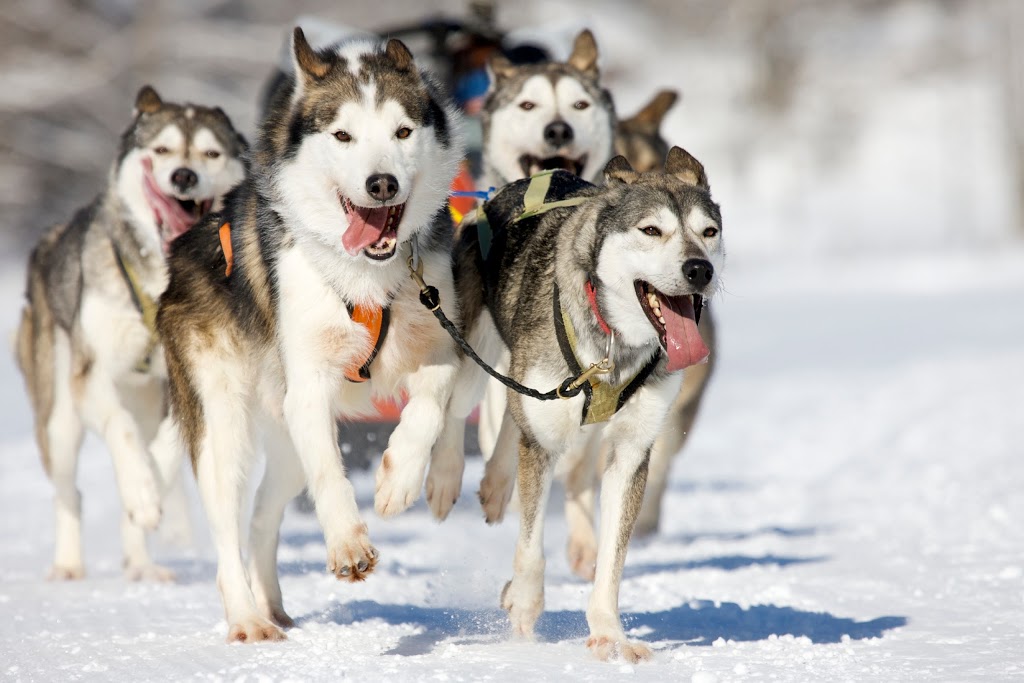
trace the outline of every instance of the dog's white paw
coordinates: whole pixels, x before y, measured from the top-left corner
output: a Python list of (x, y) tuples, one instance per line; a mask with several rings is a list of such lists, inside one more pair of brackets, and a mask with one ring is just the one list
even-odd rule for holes
[(593, 538), (586, 538), (571, 536), (568, 543), (567, 550), (568, 561), (571, 569), (579, 578), (592, 583), (595, 577), (597, 554), (597, 548)]
[(633, 664), (648, 660), (652, 657), (652, 651), (645, 645), (627, 640), (624, 636), (600, 636), (592, 635), (588, 638), (587, 646), (596, 657), (603, 661), (619, 658)]
[(176, 581), (176, 575), (173, 570), (158, 564), (150, 562), (138, 564), (129, 564), (125, 566), (124, 571), (125, 578), (130, 581), (148, 581), (168, 583)]
[(370, 544), (366, 524), (359, 524), (348, 538), (328, 542), (327, 569), (336, 576), (339, 580), (353, 582), (363, 581), (374, 569), (379, 557), (378, 551)]
[(149, 469), (142, 466), (121, 488), (122, 502), (126, 513), (133, 524), (147, 530), (155, 530), (159, 524), (161, 516), (159, 492), (155, 481)]
[(505, 585), (501, 595), (501, 607), (508, 611), (513, 633), (515, 636), (530, 640), (534, 639), (534, 627), (543, 610), (544, 602), (542, 581), (539, 587), (523, 585), (525, 581), (517, 582), (515, 578)]
[(227, 638), (227, 642), (235, 642), (250, 643), (264, 641), (278, 641), (285, 640), (286, 636), (282, 630), (262, 617), (254, 616), (230, 624)]
[(512, 477), (487, 471), (481, 482), (478, 496), (488, 524), (495, 524), (502, 521), (514, 489), (514, 481)]
[(63, 581), (80, 580), (84, 578), (85, 574), (84, 567), (80, 565), (70, 566), (54, 565), (50, 570), (46, 578), (51, 581)]
[(426, 482), (426, 495), (429, 506), (435, 518), (439, 521), (445, 520), (455, 504), (460, 494), (464, 469), (464, 461), (445, 458), (441, 460), (436, 459), (432, 462)]
[(408, 509), (418, 498), (423, 487), (425, 464), (418, 466), (413, 463), (400, 463), (389, 448), (384, 454), (376, 475), (375, 508), (378, 514), (383, 517), (391, 517)]

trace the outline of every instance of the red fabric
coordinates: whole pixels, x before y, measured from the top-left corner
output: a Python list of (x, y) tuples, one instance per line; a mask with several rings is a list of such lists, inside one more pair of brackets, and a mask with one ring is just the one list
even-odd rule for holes
[(598, 307), (596, 290), (591, 281), (587, 280), (585, 287), (588, 300), (594, 313), (600, 327), (606, 335), (611, 334), (610, 328), (602, 316)]

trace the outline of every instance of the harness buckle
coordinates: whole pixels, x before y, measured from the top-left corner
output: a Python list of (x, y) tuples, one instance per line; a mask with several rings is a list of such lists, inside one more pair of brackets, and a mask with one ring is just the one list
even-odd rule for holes
[[(568, 385), (568, 390), (576, 390), (591, 379), (594, 375), (609, 374), (615, 370), (615, 364), (612, 359), (614, 354), (615, 338), (614, 331), (609, 336), (606, 345), (606, 352), (605, 357), (596, 363), (591, 363), (587, 370), (584, 371)], [(568, 395), (562, 395), (561, 386), (557, 392), (559, 398), (567, 400), (574, 397), (578, 392)]]

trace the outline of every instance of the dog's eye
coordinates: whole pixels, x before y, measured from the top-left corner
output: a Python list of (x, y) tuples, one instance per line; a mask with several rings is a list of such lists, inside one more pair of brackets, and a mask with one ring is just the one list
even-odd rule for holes
[(578, 110), (583, 110), (587, 109), (590, 105), (588, 101), (581, 100), (574, 103), (574, 108)]
[(338, 141), (347, 143), (353, 139), (350, 134), (343, 130), (340, 130), (336, 132), (335, 131), (334, 136)]
[(396, 133), (396, 137), (400, 139), (406, 139), (412, 134), (412, 129), (408, 127), (400, 127)]
[(703, 236), (706, 238), (712, 238), (718, 234), (718, 229), (714, 227), (707, 227), (703, 232)]
[(161, 145), (153, 149), (154, 153), (160, 155), (164, 155), (169, 153), (169, 149), (165, 146)]
[(640, 229), (644, 234), (649, 236), (656, 237), (661, 237), (662, 233), (660, 229), (654, 226), (646, 226)]
[(524, 101), (519, 104), (519, 106), (522, 110), (527, 111), (532, 110), (536, 106), (533, 102), (529, 101)]
[(221, 153), (216, 150), (209, 150), (205, 152), (205, 156), (210, 159), (216, 159), (220, 157)]

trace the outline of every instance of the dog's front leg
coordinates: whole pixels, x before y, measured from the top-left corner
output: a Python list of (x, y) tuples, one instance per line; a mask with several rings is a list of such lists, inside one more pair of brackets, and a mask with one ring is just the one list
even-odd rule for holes
[(315, 503), (316, 513), (324, 532), (327, 549), (327, 567), (339, 580), (360, 581), (373, 571), (378, 555), (369, 540), (367, 527), (360, 517), (353, 486), (346, 476), (337, 439), (336, 421), (331, 409), (333, 396), (341, 379), (340, 373), (326, 371), (323, 365), (317, 363), (315, 354), (304, 355), (296, 351), (286, 359), (286, 391), (283, 404), (285, 421), (304, 471), (309, 491)]
[(544, 609), (544, 578), (545, 562), (543, 554), (543, 529), (545, 513), (553, 475), (553, 464), (550, 454), (526, 436), (521, 435), (519, 449), (518, 479), (521, 510), (520, 531), (515, 553), (513, 578), (504, 587), (501, 597), (501, 606), (508, 610), (514, 634), (532, 639), (535, 623)]
[(453, 348), (446, 345), (444, 349), (407, 376), (405, 382), (408, 401), (402, 412), (399, 423), (391, 436), (376, 475), (375, 508), (382, 517), (389, 517), (404, 511), (419, 497), (432, 449), (445, 424), (447, 408), (458, 369), (458, 358)]

